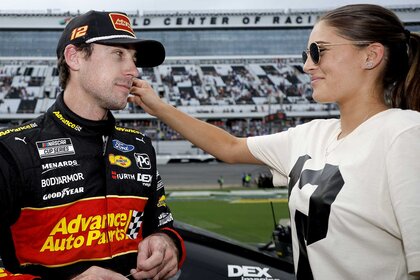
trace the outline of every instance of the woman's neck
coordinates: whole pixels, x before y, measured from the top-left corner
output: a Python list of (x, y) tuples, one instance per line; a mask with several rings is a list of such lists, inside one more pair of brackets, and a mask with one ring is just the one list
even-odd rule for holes
[(339, 135), (338, 134), (338, 139), (343, 138), (348, 135), (360, 125), (366, 121), (373, 116), (390, 108), (385, 103), (381, 102), (372, 102), (370, 103), (357, 104), (357, 106), (344, 106), (340, 107), (340, 113), (341, 131)]

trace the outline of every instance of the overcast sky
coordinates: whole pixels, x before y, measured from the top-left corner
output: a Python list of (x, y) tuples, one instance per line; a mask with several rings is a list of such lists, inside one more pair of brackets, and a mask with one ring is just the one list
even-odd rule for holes
[(372, 3), (386, 6), (414, 4), (420, 5), (420, 0), (322, 0), (204, 0), (122, 0), (118, 1), (114, 0), (10, 0), (8, 1), (2, 0), (0, 6), (0, 10), (35, 10), (58, 9), (62, 11), (75, 11), (79, 10), (82, 12), (92, 9), (98, 10), (139, 11), (158, 11), (162, 10), (169, 11), (219, 10), (250, 10), (273, 9), (312, 9), (316, 8), (321, 9), (326, 9), (352, 3)]

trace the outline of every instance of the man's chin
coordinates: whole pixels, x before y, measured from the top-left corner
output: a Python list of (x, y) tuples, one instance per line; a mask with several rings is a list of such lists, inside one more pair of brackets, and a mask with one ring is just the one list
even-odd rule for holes
[(124, 103), (118, 104), (111, 104), (108, 109), (108, 110), (117, 111), (122, 110), (126, 108), (128, 102), (126, 100)]

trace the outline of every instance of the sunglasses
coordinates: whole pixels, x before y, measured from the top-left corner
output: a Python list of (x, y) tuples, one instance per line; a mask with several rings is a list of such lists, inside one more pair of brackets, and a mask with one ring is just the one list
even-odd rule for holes
[(365, 41), (353, 41), (355, 42), (343, 43), (320, 43), (314, 42), (310, 44), (309, 49), (306, 50), (302, 52), (302, 56), (303, 64), (305, 64), (309, 56), (310, 56), (315, 65), (319, 64), (321, 55), (320, 56), (321, 52), (326, 51), (325, 47), (333, 46), (346, 45), (368, 45), (372, 43), (373, 42)]

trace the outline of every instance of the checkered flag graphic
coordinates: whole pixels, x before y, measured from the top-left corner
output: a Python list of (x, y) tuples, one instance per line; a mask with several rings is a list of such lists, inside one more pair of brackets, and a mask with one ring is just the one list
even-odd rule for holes
[(132, 217), (126, 233), (129, 238), (132, 239), (136, 239), (143, 220), (143, 212), (139, 212), (135, 210), (133, 210)]

